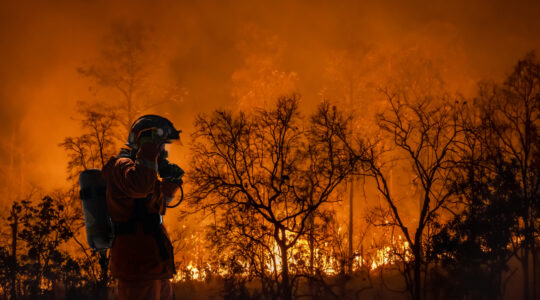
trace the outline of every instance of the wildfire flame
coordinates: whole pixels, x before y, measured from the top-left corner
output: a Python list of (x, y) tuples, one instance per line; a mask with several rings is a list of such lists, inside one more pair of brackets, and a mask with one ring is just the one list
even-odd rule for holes
[[(384, 266), (395, 264), (404, 261), (410, 261), (412, 256), (409, 247), (409, 243), (398, 236), (397, 240), (392, 238), (392, 244), (383, 247), (370, 249), (367, 253), (373, 253), (362, 255), (355, 252), (353, 260), (353, 272), (359, 271), (363, 268), (367, 266), (369, 271), (373, 271)], [(174, 276), (173, 282), (179, 282), (191, 280), (199, 281), (203, 281), (207, 279), (211, 273), (221, 276), (225, 276), (229, 274), (227, 268), (213, 268), (208, 262), (201, 266), (197, 265), (190, 260), (187, 265)], [(327, 254), (322, 249), (316, 248), (313, 251), (314, 259), (317, 268), (323, 271), (323, 273), (330, 276), (338, 274), (337, 261), (334, 253)], [(289, 266), (295, 265), (297, 266), (306, 265), (310, 260), (309, 242), (305, 239), (299, 239), (296, 246), (289, 250), (289, 256), (288, 260)], [(270, 273), (281, 270), (282, 266), (282, 262), (278, 245), (275, 242), (272, 248), (271, 258), (269, 255), (266, 263), (267, 271)], [(246, 262), (236, 261), (244, 267), (250, 266)], [(248, 276), (246, 272), (240, 276)]]

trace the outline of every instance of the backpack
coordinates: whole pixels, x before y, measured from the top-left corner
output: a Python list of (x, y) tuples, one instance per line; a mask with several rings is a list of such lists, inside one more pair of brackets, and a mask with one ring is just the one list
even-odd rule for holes
[(87, 169), (81, 173), (79, 177), (80, 191), (80, 196), (81, 197), (88, 243), (93, 250), (98, 251), (106, 250), (111, 248), (114, 237), (112, 222), (107, 208), (106, 191), (106, 184), (100, 169)]

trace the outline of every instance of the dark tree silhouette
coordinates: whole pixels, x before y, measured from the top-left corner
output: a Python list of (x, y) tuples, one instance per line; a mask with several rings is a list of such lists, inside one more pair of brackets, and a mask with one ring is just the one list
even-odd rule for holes
[(18, 246), (19, 221), (22, 208), (21, 204), (18, 202), (14, 202), (11, 206), (6, 221), (9, 222), (10, 236), (10, 249), (2, 248), (2, 254), (1, 259), (4, 266), (1, 277), (4, 290), (8, 290), (6, 286), (9, 286), (10, 296), (12, 299), (16, 299), (18, 294), (18, 278), (20, 267), (20, 263), (17, 252)]
[[(455, 153), (456, 143), (462, 131), (457, 121), (457, 105), (443, 99), (434, 99), (430, 97), (422, 97), (409, 99), (410, 95), (404, 90), (386, 90), (385, 93), (390, 107), (388, 111), (380, 115), (378, 123), (382, 133), (379, 140), (373, 143), (367, 174), (375, 179), (378, 190), (386, 201), (387, 206), (378, 210), (379, 220), (373, 225), (388, 226), (398, 226), (408, 244), (412, 257), (410, 261), (404, 261), (407, 289), (412, 299), (423, 299), (423, 284), (422, 267), (425, 262), (425, 252), (424, 245), (426, 237), (426, 229), (440, 217), (440, 212), (448, 203), (451, 193), (446, 187), (449, 177), (450, 171), (455, 159)], [(413, 212), (413, 220), (405, 220), (404, 215), (410, 212), (410, 207), (405, 207), (398, 193), (389, 186), (390, 174), (393, 164), (396, 160), (410, 165), (412, 174), (418, 183), (416, 187), (420, 192), (420, 202), (417, 210)]]
[(521, 241), (517, 246), (521, 250), (516, 254), (521, 263), (524, 278), (523, 285), (523, 300), (537, 299), (537, 271), (538, 227), (540, 215), (539, 203), (540, 169), (540, 154), (539, 150), (540, 138), (540, 63), (533, 52), (518, 61), (513, 71), (503, 84), (483, 84), (479, 97), (483, 103), (482, 114), (493, 138), (488, 146), (502, 153), (504, 159), (518, 168), (517, 179), (520, 186), (520, 228), (515, 237)]
[(68, 180), (78, 180), (79, 173), (87, 169), (94, 168), (101, 169), (116, 150), (114, 137), (117, 124), (116, 114), (110, 108), (97, 105), (91, 106), (80, 102), (80, 108), (79, 112), (82, 118), (80, 121), (84, 133), (77, 137), (66, 137), (60, 145), (68, 154), (69, 159), (67, 167), (68, 176)]
[(28, 295), (35, 296), (40, 295), (51, 289), (54, 284), (62, 279), (67, 279), (65, 271), (69, 269), (74, 270), (75, 278), (70, 279), (71, 283), (81, 283), (80, 266), (78, 262), (70, 258), (67, 252), (62, 250), (62, 246), (72, 237), (72, 233), (67, 222), (61, 215), (65, 207), (49, 196), (44, 196), (38, 203), (33, 203), (30, 198), (19, 202), (14, 202), (12, 206), (12, 212), (7, 219), (13, 229), (13, 247), (8, 266), (11, 289), (11, 298), (16, 297), (22, 293)]
[(41, 284), (43, 279), (47, 279), (50, 284), (59, 278), (62, 271), (62, 265), (66, 259), (67, 254), (59, 249), (59, 246), (71, 238), (72, 233), (65, 219), (60, 218), (60, 214), (64, 207), (56, 204), (52, 198), (46, 196), (35, 206), (28, 201), (22, 201), (21, 221), (22, 229), (19, 233), (19, 238), (24, 241), (27, 247), (22, 259), (25, 264), (26, 278), (24, 285), (31, 294), (37, 294), (42, 292)]
[(493, 137), (490, 126), (486, 126), (485, 118), (480, 117), (482, 104), (475, 101), (460, 113), (460, 120), (465, 131), (462, 138), (458, 144), (460, 157), (452, 171), (452, 182), (449, 187), (455, 192), (460, 208), (449, 222), (438, 227), (438, 233), (432, 237), (428, 256), (441, 263), (442, 272), (434, 271), (433, 286), (443, 286), (441, 297), (452, 299), (461, 299), (465, 297), (472, 297), (476, 299), (503, 299), (505, 283), (502, 273), (508, 270), (507, 263), (515, 252), (515, 247), (509, 247), (514, 240), (520, 203), (519, 184), (517, 180), (518, 170), (515, 163), (506, 160), (499, 148), (493, 146)]
[(274, 271), (279, 278), (279, 297), (292, 300), (295, 278), (290, 272), (291, 251), (302, 237), (307, 237), (309, 219), (325, 203), (332, 201), (331, 194), (341, 182), (355, 170), (360, 158), (349, 149), (348, 120), (335, 108), (326, 103), (322, 104), (304, 127), (301, 123), (297, 97), (281, 98), (274, 109), (259, 111), (252, 115), (241, 114), (234, 116), (228, 111), (217, 111), (209, 117), (203, 116), (198, 117), (195, 124), (197, 129), (194, 135), (193, 157), (189, 179), (192, 185), (191, 200), (204, 208), (216, 211), (220, 217), (214, 226), (214, 233), (220, 237), (224, 247), (251, 250), (252, 257), (259, 256), (259, 272)]
[(462, 198), (466, 208), (454, 217), (451, 221), (444, 225), (432, 239), (428, 253), (435, 260), (440, 261), (445, 274), (441, 273), (432, 283), (444, 286), (443, 293), (439, 298), (452, 299), (463, 299), (467, 297), (477, 299), (502, 299), (504, 295), (504, 287), (503, 272), (508, 270), (507, 262), (515, 252), (508, 246), (512, 243), (513, 233), (516, 227), (517, 214), (519, 202), (519, 185), (516, 180), (516, 166), (507, 164), (499, 160), (498, 165), (494, 165), (493, 172), (489, 172), (485, 169), (477, 169), (472, 173), (467, 174), (465, 181), (456, 181), (455, 186), (457, 192)]

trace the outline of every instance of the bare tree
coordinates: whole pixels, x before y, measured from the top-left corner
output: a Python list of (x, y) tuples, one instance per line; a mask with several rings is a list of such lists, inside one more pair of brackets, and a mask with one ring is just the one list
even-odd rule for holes
[(108, 89), (119, 94), (119, 98), (113, 99), (108, 99), (107, 103), (116, 103), (115, 111), (120, 122), (128, 132), (135, 119), (142, 113), (156, 106), (163, 104), (180, 100), (186, 92), (176, 84), (163, 85), (163, 79), (158, 82), (152, 80), (153, 73), (150, 67), (149, 61), (151, 57), (151, 29), (138, 21), (132, 23), (119, 23), (112, 25), (110, 32), (103, 38), (103, 47), (98, 60), (89, 66), (77, 68), (79, 73), (95, 82), (98, 87)]
[(97, 105), (91, 106), (82, 103), (79, 112), (82, 117), (80, 121), (84, 133), (77, 137), (66, 137), (63, 142), (58, 145), (63, 147), (68, 154), (69, 158), (67, 169), (69, 180), (77, 179), (81, 171), (92, 168), (102, 168), (108, 160), (115, 150), (115, 143), (114, 139), (117, 122), (116, 114), (110, 108)]
[[(447, 188), (450, 171), (454, 158), (456, 143), (462, 131), (457, 122), (457, 105), (445, 100), (433, 99), (429, 97), (414, 97), (410, 99), (406, 90), (388, 90), (384, 91), (389, 107), (388, 111), (379, 115), (378, 122), (382, 134), (381, 139), (374, 144), (368, 161), (369, 167), (367, 173), (374, 178), (378, 189), (385, 200), (387, 207), (381, 210), (379, 225), (384, 226), (398, 226), (410, 248), (411, 261), (403, 261), (407, 266), (405, 274), (409, 293), (413, 299), (422, 299), (422, 267), (425, 261), (424, 256), (424, 247), (426, 228), (440, 217), (441, 209), (445, 207), (452, 193)], [(406, 189), (417, 189), (420, 196), (420, 203), (414, 211), (412, 220), (406, 220), (410, 210), (395, 189), (391, 189), (389, 183), (390, 173), (396, 162), (409, 166), (414, 177), (411, 186), (405, 186)], [(403, 199), (408, 202), (414, 199)], [(385, 147), (382, 142), (388, 143)]]
[(522, 204), (520, 214), (520, 221), (522, 225), (516, 237), (522, 241), (518, 247), (522, 250), (516, 255), (520, 260), (524, 277), (523, 288), (523, 299), (537, 299), (537, 276), (536, 272), (538, 240), (538, 220), (540, 213), (538, 208), (540, 179), (540, 154), (539, 150), (540, 124), (540, 63), (534, 53), (530, 53), (517, 63), (514, 70), (502, 85), (492, 84), (483, 84), (479, 96), (482, 105), (482, 116), (490, 130), (491, 138), (490, 147), (496, 151), (500, 151), (505, 159), (516, 163), (519, 170), (518, 180), (521, 190)]
[(86, 68), (78, 68), (79, 73), (94, 80), (100, 86), (112, 88), (121, 93), (122, 97), (120, 108), (124, 111), (122, 123), (128, 130), (134, 120), (138, 111), (134, 106), (134, 99), (141, 86), (148, 75), (145, 70), (144, 56), (148, 38), (148, 30), (138, 22), (133, 24), (115, 24), (112, 28), (111, 32), (104, 38), (104, 47), (101, 53), (101, 58), (97, 63)]
[(266, 257), (271, 258), (266, 262), (278, 268), (280, 295), (283, 299), (292, 299), (294, 279), (290, 272), (291, 250), (308, 231), (308, 220), (323, 204), (332, 201), (330, 195), (343, 180), (352, 173), (360, 158), (350, 150), (347, 124), (347, 119), (335, 108), (326, 103), (322, 104), (311, 118), (306, 128), (302, 127), (297, 97), (281, 98), (274, 109), (261, 110), (252, 115), (241, 114), (234, 116), (228, 111), (216, 111), (211, 117), (199, 116), (195, 124), (197, 129), (194, 136), (192, 171), (188, 176), (193, 187), (190, 199), (204, 208), (222, 212), (222, 218), (217, 222), (221, 238), (230, 240), (242, 237), (242, 243), (256, 243)]

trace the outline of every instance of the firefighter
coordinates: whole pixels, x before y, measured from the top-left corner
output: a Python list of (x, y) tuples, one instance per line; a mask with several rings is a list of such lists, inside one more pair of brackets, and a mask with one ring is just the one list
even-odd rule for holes
[(175, 273), (172, 244), (162, 223), (162, 217), (165, 213), (166, 206), (173, 198), (179, 187), (184, 170), (168, 161), (165, 145), (179, 139), (179, 132), (170, 121), (162, 117), (154, 115), (145, 115), (136, 120), (131, 127), (127, 145), (130, 149), (122, 149), (118, 156), (111, 158), (102, 170), (107, 187), (107, 205), (112, 222), (115, 236), (110, 255), (111, 274), (118, 279), (118, 292), (120, 300), (127, 299), (174, 299), (170, 280)]

